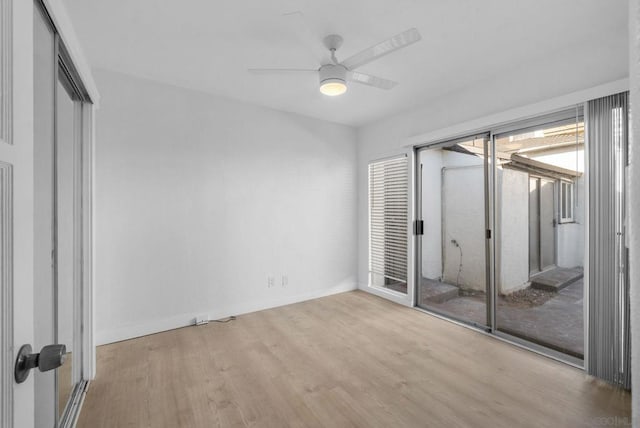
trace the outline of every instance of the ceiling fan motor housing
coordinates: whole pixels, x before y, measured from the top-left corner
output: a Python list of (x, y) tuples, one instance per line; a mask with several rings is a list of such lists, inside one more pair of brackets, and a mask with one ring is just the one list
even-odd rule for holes
[(338, 82), (346, 84), (346, 75), (347, 69), (343, 66), (339, 64), (327, 64), (320, 67), (319, 72), (319, 76), (320, 84), (328, 83), (333, 82)]

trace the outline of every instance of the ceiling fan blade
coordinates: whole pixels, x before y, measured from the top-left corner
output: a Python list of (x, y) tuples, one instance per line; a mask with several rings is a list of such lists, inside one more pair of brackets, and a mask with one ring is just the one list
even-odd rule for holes
[(315, 72), (319, 71), (316, 69), (305, 69), (283, 68), (249, 68), (248, 72), (256, 74), (262, 74), (285, 73), (300, 73)]
[(383, 56), (421, 40), (421, 36), (416, 28), (412, 28), (360, 52), (343, 61), (341, 64), (350, 70), (352, 70)]
[(387, 90), (391, 89), (397, 85), (398, 83), (394, 81), (370, 75), (358, 72), (348, 72), (347, 77), (348, 80), (359, 83)]

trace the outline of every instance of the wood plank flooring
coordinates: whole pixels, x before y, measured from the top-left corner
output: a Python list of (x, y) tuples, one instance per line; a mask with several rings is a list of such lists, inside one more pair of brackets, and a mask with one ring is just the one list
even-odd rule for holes
[(241, 316), (235, 321), (180, 329), (104, 346), (98, 348), (97, 378), (91, 383), (78, 424), (80, 428), (122, 427), (554, 427), (602, 426), (617, 420), (617, 426), (630, 423), (630, 394), (597, 381), (578, 370), (451, 323), (362, 292), (356, 291)]

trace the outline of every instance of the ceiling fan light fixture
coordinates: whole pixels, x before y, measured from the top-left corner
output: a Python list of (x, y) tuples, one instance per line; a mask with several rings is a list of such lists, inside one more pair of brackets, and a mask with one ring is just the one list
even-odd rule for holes
[(322, 82), (320, 86), (320, 92), (325, 95), (330, 96), (337, 96), (345, 93), (347, 90), (346, 82), (344, 80), (336, 78), (330, 78)]
[(346, 74), (347, 70), (344, 66), (337, 64), (326, 64), (319, 69), (320, 91), (323, 94), (329, 96), (337, 96), (345, 93), (347, 89), (346, 80)]

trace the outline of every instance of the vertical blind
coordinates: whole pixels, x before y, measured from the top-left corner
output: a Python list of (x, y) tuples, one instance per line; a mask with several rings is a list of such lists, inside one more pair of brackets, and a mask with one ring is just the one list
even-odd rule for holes
[(628, 138), (628, 92), (589, 101), (588, 105), (587, 130), (589, 149), (588, 161), (589, 165), (589, 314), (588, 373), (628, 389), (631, 385), (630, 360), (630, 321), (628, 267), (628, 251), (625, 245), (625, 168), (627, 164)]
[(376, 274), (388, 281), (398, 281), (406, 283), (407, 279), (408, 209), (408, 160), (406, 156), (369, 163), (369, 213), (370, 217), (369, 242), (369, 268), (370, 274)]

